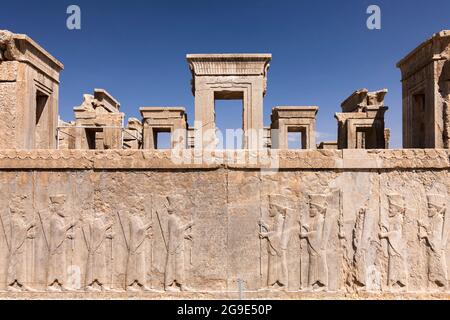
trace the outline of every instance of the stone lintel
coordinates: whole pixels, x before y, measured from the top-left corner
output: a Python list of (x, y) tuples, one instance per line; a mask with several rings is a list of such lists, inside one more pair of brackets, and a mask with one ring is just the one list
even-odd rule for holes
[(346, 122), (347, 120), (354, 119), (384, 119), (384, 116), (385, 112), (390, 108), (386, 107), (365, 107), (363, 112), (349, 112), (335, 113), (335, 118), (340, 122)]
[(38, 69), (54, 80), (54, 81), (59, 83), (59, 73), (64, 69), (64, 65), (60, 62), (31, 38), (24, 34), (15, 34), (6, 30), (0, 30), (0, 47), (6, 51), (3, 53), (2, 60), (17, 61), (26, 63)]
[(187, 54), (187, 60), (194, 77), (197, 76), (218, 76), (223, 75), (227, 76), (234, 75), (263, 76), (266, 78), (269, 64), (272, 58), (272, 54)]
[(186, 112), (184, 107), (141, 107), (140, 110), (141, 114), (144, 119), (153, 119), (184, 118), (182, 117), (187, 118)]
[[(413, 57), (417, 55), (420, 52), (424, 50), (421, 50), (430, 45), (434, 46), (433, 45), (438, 41), (442, 40), (442, 39), (450, 37), (450, 30), (443, 30), (441, 31), (436, 33), (431, 36), (430, 38), (423, 42), (418, 46), (414, 49), (401, 60), (397, 63), (397, 68), (401, 69), (409, 63)], [(430, 62), (434, 60), (438, 60), (442, 59), (439, 54), (435, 54), (434, 49), (430, 52), (432, 53), (427, 56), (427, 60)]]
[(311, 119), (315, 119), (320, 108), (316, 106), (280, 106), (273, 108), (272, 113), (272, 121), (276, 121), (281, 118), (290, 119), (306, 118)]
[(94, 97), (98, 102), (102, 103), (105, 108), (109, 111), (115, 113), (115, 112), (119, 112), (120, 108), (120, 103), (110, 94), (104, 89), (94, 89)]

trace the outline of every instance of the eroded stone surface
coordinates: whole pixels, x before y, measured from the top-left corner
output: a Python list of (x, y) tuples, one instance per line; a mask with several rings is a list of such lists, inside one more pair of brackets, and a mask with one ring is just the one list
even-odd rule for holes
[[(143, 292), (141, 298), (165, 297), (165, 292), (189, 291), (192, 297), (230, 295), (237, 290), (237, 280), (243, 280), (250, 297), (300, 298), (305, 297), (321, 297), (324, 293), (338, 292), (343, 299), (350, 293), (363, 299), (366, 291), (378, 298), (390, 293), (392, 298), (414, 293), (439, 294), (443, 297), (448, 293), (448, 231), (447, 207), (449, 199), (448, 152), (439, 151), (447, 157), (446, 167), (432, 170), (425, 168), (417, 170), (408, 161), (392, 166), (389, 159), (395, 158), (395, 151), (351, 152), (346, 154), (330, 151), (298, 151), (284, 154), (280, 163), (292, 157), (299, 159), (321, 155), (318, 161), (301, 169), (287, 166), (276, 172), (267, 173), (254, 167), (233, 167), (225, 164), (182, 168), (153, 166), (143, 158), (144, 151), (134, 153), (107, 151), (79, 152), (79, 160), (63, 151), (45, 155), (34, 152), (2, 152), (0, 177), (2, 189), (0, 201), (6, 205), (1, 214), (0, 261), (0, 281), (3, 291), (19, 291), (60, 292), (69, 291), (113, 293), (108, 298), (125, 297), (118, 292)], [(118, 170), (104, 170), (99, 159), (120, 156), (134, 159), (128, 164), (147, 163), (149, 167), (129, 165)], [(39, 170), (26, 170), (19, 165), (12, 171), (3, 166), (5, 159), (38, 163)], [(351, 162), (344, 162), (352, 156), (368, 164), (363, 168), (355, 169)], [(77, 164), (84, 158), (86, 166), (67, 166), (67, 162)], [(422, 159), (436, 160), (436, 154), (422, 155)], [(420, 152), (415, 152), (410, 161), (419, 160)], [(151, 160), (164, 152), (154, 151)], [(326, 160), (332, 160), (333, 165), (327, 167)], [(319, 171), (321, 161), (325, 167)]]

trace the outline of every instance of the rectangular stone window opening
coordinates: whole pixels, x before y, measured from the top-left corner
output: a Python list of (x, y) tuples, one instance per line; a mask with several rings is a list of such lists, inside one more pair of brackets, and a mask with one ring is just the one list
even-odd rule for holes
[(154, 137), (155, 149), (162, 150), (168, 150), (172, 148), (172, 133), (170, 129), (166, 129), (162, 128), (160, 129), (154, 129), (153, 131)]
[(288, 142), (288, 149), (293, 150), (299, 150), (299, 149), (303, 150), (307, 149), (307, 136), (305, 128), (293, 127), (289, 127), (287, 136)]
[(49, 134), (49, 115), (48, 104), (49, 96), (41, 91), (36, 91), (36, 107), (35, 112), (36, 110), (35, 119), (35, 149), (47, 149), (50, 147)]
[(413, 94), (412, 101), (411, 116), (411, 120), (412, 148), (425, 148), (426, 134), (425, 129), (425, 125), (426, 97), (424, 93)]
[(365, 148), (369, 145), (367, 139), (369, 135), (368, 132), (369, 131), (365, 128), (357, 128), (356, 133), (356, 148), (359, 149), (367, 149)]
[(216, 132), (217, 144), (216, 149), (221, 150), (233, 150), (242, 149), (244, 145), (244, 93), (241, 91), (218, 91), (214, 93), (214, 116), (216, 128)]
[(86, 143), (89, 150), (96, 150), (99, 146), (103, 145), (98, 141), (103, 137), (100, 137), (103, 132), (102, 129), (91, 128), (87, 128), (85, 129), (86, 139)]

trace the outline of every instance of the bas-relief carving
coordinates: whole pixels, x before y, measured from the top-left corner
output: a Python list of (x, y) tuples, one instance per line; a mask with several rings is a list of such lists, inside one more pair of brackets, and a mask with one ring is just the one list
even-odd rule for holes
[(406, 210), (404, 196), (397, 194), (388, 195), (389, 208), (387, 217), (380, 217), (380, 226), (379, 239), (387, 241), (388, 273), (387, 271), (388, 288), (392, 290), (406, 288), (408, 283), (407, 253), (406, 252), (406, 242), (403, 229), (404, 225), (404, 216)]
[(282, 195), (271, 195), (269, 198), (269, 217), (274, 221), (270, 227), (265, 221), (260, 221), (259, 225), (261, 229), (260, 236), (261, 239), (267, 239), (268, 263), (268, 268), (267, 289), (286, 289), (288, 285), (288, 274), (287, 249), (292, 231), (288, 224), (288, 216), (292, 216), (293, 212), (291, 200), (289, 198)]
[(175, 291), (179, 289), (181, 291), (188, 291), (191, 289), (186, 286), (185, 273), (185, 240), (193, 240), (191, 230), (194, 225), (193, 221), (186, 224), (182, 222), (180, 215), (183, 208), (183, 199), (178, 196), (169, 196), (167, 212), (168, 216), (167, 234), (165, 238), (167, 253), (167, 259), (164, 284), (166, 291)]
[(445, 196), (434, 194), (427, 194), (427, 203), (428, 209), (426, 221), (419, 221), (419, 238), (423, 240), (424, 244), (426, 245), (427, 261), (428, 277), (431, 287), (448, 287), (448, 273), (446, 255), (448, 236), (448, 230), (446, 220), (447, 200)]
[[(341, 198), (347, 196), (334, 182), (333, 187), (315, 188), (308, 187), (303, 196), (277, 193), (271, 193), (268, 197), (268, 215), (260, 223), (260, 233), (264, 246), (260, 249), (267, 252), (267, 265), (262, 265), (265, 270), (262, 288), (267, 291), (354, 291), (365, 290), (373, 292), (387, 291), (408, 292), (412, 261), (408, 255), (418, 255), (408, 242), (405, 229), (406, 223), (418, 225), (416, 240), (424, 249), (427, 267), (425, 276), (429, 278), (429, 287), (420, 290), (448, 289), (446, 211), (448, 195), (441, 192), (426, 192), (427, 214), (420, 219), (413, 215), (416, 205), (408, 199), (400, 188), (395, 193), (385, 189), (380, 197), (371, 195), (366, 203), (354, 205), (361, 208), (349, 216)], [(29, 211), (32, 196), (15, 196), (1, 216), (1, 242), (6, 240), (8, 248), (16, 248), (8, 253), (6, 287), (13, 291), (39, 290), (44, 284), (37, 285), (30, 277), (30, 268), (46, 268), (45, 288), (51, 292), (82, 290), (97, 292), (110, 291), (158, 292), (158, 288), (173, 292), (192, 291), (188, 286), (191, 281), (187, 268), (196, 267), (189, 249), (192, 245), (195, 226), (186, 213), (192, 209), (185, 195), (172, 195), (167, 197), (166, 205), (152, 204), (151, 208), (146, 208), (140, 198), (127, 210), (121, 210), (106, 202), (96, 193), (90, 208), (81, 207), (88, 213), (78, 215), (74, 213), (75, 207), (70, 206), (67, 195), (56, 195), (47, 197), (48, 208), (44, 210)], [(74, 263), (68, 252), (80, 250), (80, 241), (86, 251), (80, 287), (74, 286), (70, 280), (70, 270)], [(164, 279), (160, 286), (158, 281), (150, 281), (149, 277), (153, 279), (153, 249), (159, 239), (164, 243)], [(32, 251), (39, 247), (32, 245), (40, 231), (48, 255), (45, 266), (33, 262), (33, 255), (47, 254)], [(294, 260), (307, 263), (305, 286), (298, 282), (296, 288), (292, 281), (299, 281), (293, 275), (301, 272)], [(123, 260), (125, 275), (121, 283), (114, 283), (111, 273)], [(126, 251), (124, 259), (116, 256), (122, 254), (114, 248), (124, 244)], [(293, 251), (291, 247), (299, 245), (295, 238), (302, 240), (305, 247), (303, 254), (299, 247)], [(331, 285), (333, 277), (338, 277), (339, 286)], [(385, 199), (385, 210), (379, 203)], [(273, 184), (282, 182), (274, 178)], [(163, 237), (154, 237), (155, 232)], [(387, 263), (375, 262), (381, 259)], [(345, 228), (351, 223), (352, 229)], [(302, 186), (296, 192), (302, 192)]]
[[(33, 218), (30, 217), (25, 208), (25, 203), (29, 197), (22, 195), (19, 196), (14, 196), (11, 201), (9, 207), (10, 218), (9, 229), (3, 226), (5, 234), (5, 240), (9, 249), (7, 269), (7, 289), (11, 291), (33, 291), (28, 282), (27, 270), (32, 253), (27, 250), (27, 242), (32, 241), (35, 236), (35, 230), (36, 224)], [(2, 224), (4, 223), (2, 217)]]
[(107, 269), (108, 249), (108, 242), (111, 242), (115, 236), (112, 231), (113, 223), (111, 219), (111, 209), (108, 204), (96, 199), (94, 206), (94, 212), (84, 223), (82, 228), (83, 236), (88, 252), (86, 271), (85, 287), (87, 291), (105, 291), (110, 290), (108, 273)]
[(301, 228), (300, 237), (307, 240), (309, 258), (308, 279), (308, 290), (326, 290), (328, 283), (327, 244), (328, 246), (328, 231), (326, 227), (326, 218), (328, 203), (327, 195), (323, 194), (313, 194), (309, 196), (309, 223), (301, 223)]
[(145, 213), (144, 208), (132, 208), (130, 213), (131, 215), (129, 219), (129, 238), (127, 242), (129, 251), (127, 265), (126, 285), (128, 290), (135, 291), (143, 290), (148, 291), (152, 290), (147, 286), (146, 273), (146, 249), (145, 242), (151, 239), (152, 235), (152, 222), (148, 220), (148, 217), (145, 217)]
[[(50, 218), (49, 228), (46, 231), (44, 227), (43, 228), (46, 244), (48, 247), (49, 254), (48, 258), (47, 285), (49, 291), (66, 291), (71, 290), (68, 286), (66, 272), (69, 266), (65, 248), (65, 243), (74, 241), (74, 229), (76, 222), (69, 217), (64, 206), (66, 202), (66, 195), (59, 195), (50, 197), (50, 205), (49, 209), (51, 217)], [(42, 213), (38, 211), (39, 219), (42, 222)]]

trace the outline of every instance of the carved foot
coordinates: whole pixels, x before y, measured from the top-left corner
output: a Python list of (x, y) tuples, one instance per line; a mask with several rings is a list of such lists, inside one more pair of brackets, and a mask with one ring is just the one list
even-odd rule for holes
[(154, 289), (152, 288), (146, 287), (148, 286), (143, 286), (142, 289), (144, 292), (151, 293), (161, 293), (164, 291)]
[(141, 289), (133, 285), (134, 286), (128, 286), (127, 288), (127, 292), (140, 292), (141, 290)]
[(94, 288), (93, 286), (89, 286), (87, 287), (86, 288), (86, 292), (101, 292), (101, 289)]
[(37, 290), (28, 286), (25, 286), (25, 285), (21, 288), (25, 291), (30, 292), (37, 292)]
[(164, 290), (167, 292), (172, 293), (180, 292), (180, 290), (175, 288), (171, 286), (172, 287), (168, 287)]
[(47, 292), (61, 292), (62, 290), (62, 288), (54, 286), (48, 286), (47, 288)]
[(8, 286), (7, 291), (10, 292), (21, 292), (21, 289), (18, 288), (14, 286)]

